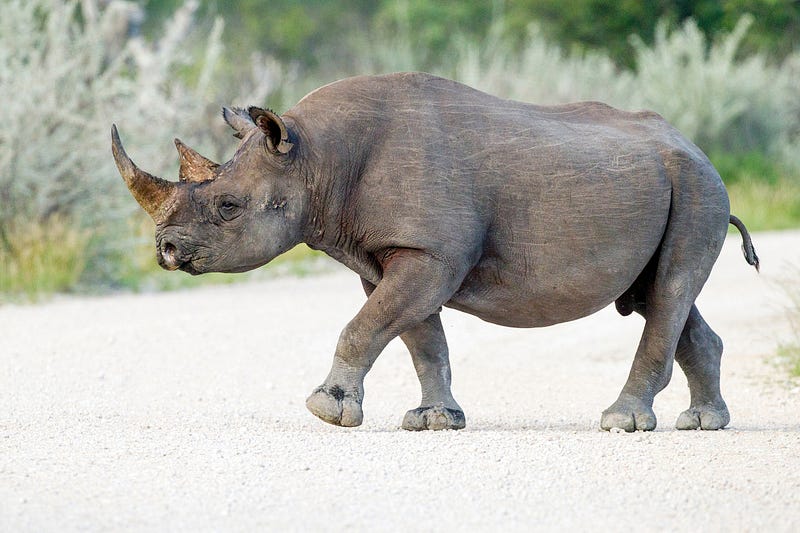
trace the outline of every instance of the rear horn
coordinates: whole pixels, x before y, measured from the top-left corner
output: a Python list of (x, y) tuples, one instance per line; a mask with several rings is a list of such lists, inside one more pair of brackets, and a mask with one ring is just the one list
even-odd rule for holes
[(202, 182), (212, 180), (216, 177), (215, 171), (220, 165), (206, 158), (176, 138), (174, 141), (180, 156), (179, 180), (183, 182)]

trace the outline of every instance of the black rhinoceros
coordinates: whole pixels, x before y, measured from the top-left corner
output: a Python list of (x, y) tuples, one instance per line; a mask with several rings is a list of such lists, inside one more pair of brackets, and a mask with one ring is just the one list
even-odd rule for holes
[(729, 213), (729, 199), (719, 175), (702, 151), (654, 112), (624, 112), (596, 102), (544, 107), (497, 98), (458, 83), (418, 72), (344, 79), (310, 93), (282, 116), (258, 107), (223, 109), (224, 118), (242, 141), (231, 161), (217, 165), (176, 140), (181, 162), (179, 183), (167, 182), (138, 169), (125, 153), (113, 127), (113, 155), (131, 193), (155, 221), (158, 263), (165, 268), (197, 274), (211, 271), (238, 272), (259, 267), (302, 241), (339, 261), (360, 275), (368, 301), (341, 333), (329, 375), (307, 400), (309, 410), (326, 422), (343, 426), (362, 424), (363, 378), (389, 341), (399, 335), (410, 351), (422, 387), (421, 406), (406, 413), (402, 427), (413, 430), (465, 427), (465, 415), (451, 394), (448, 349), (438, 313), (445, 305), (509, 327), (539, 327), (581, 318), (614, 302), (624, 316), (636, 310), (647, 322), (627, 380), (617, 400), (601, 416), (602, 429), (654, 430), (653, 397), (669, 383), (674, 358), (687, 374), (692, 403), (677, 419), (678, 429), (719, 429), (730, 421), (719, 385), (722, 343), (693, 305), (722, 247), (729, 221), (743, 233), (745, 260), (759, 266), (745, 226)]

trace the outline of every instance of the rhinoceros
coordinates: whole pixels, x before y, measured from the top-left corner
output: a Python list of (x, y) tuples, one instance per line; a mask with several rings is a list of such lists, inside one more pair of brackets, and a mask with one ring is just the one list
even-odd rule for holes
[(507, 327), (541, 327), (585, 317), (614, 302), (622, 316), (637, 312), (647, 321), (626, 382), (616, 401), (601, 414), (602, 429), (654, 430), (653, 399), (669, 383), (675, 359), (688, 377), (691, 406), (677, 417), (677, 429), (720, 429), (729, 423), (729, 412), (720, 392), (721, 341), (702, 317), (694, 303), (721, 249), (730, 222), (741, 231), (746, 262), (758, 268), (758, 260), (744, 224), (730, 213), (728, 195), (719, 175), (702, 151), (654, 112), (625, 112), (595, 101), (544, 107), (495, 97), (456, 82), (420, 72), (345, 78), (313, 91), (282, 115), (258, 107), (222, 109), (224, 118), (241, 141), (232, 159), (219, 165), (175, 139), (180, 158), (179, 182), (169, 182), (140, 170), (125, 153), (114, 125), (111, 141), (116, 164), (134, 198), (155, 222), (157, 259), (162, 268), (197, 274), (214, 271), (241, 272), (259, 267), (301, 242), (322, 251), (360, 275), (367, 302), (340, 333), (329, 375), (307, 400), (307, 409), (327, 423), (357, 427), (363, 420), (364, 377), (389, 341), (399, 336), (408, 348), (421, 385), (421, 404), (406, 413), (401, 426), (409, 430), (464, 428), (465, 415), (451, 393), (451, 369), (440, 314), (443, 305)]

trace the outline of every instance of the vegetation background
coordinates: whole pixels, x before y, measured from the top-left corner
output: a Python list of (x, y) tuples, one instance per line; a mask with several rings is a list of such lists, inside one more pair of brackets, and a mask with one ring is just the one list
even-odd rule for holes
[[(729, 188), (734, 211), (754, 230), (800, 227), (800, 2), (789, 0), (666, 1), (544, 0), (489, 1), (363, 0), (182, 1), (0, 0), (0, 247), (0, 301), (35, 297), (63, 291), (148, 290), (198, 283), (198, 278), (160, 272), (153, 258), (152, 223), (138, 211), (117, 173), (109, 151), (109, 125), (116, 121), (134, 160), (154, 174), (175, 177), (178, 159), (170, 144), (176, 135), (213, 159), (226, 160), (236, 147), (219, 115), (220, 105), (263, 105), (282, 112), (316, 86), (350, 75), (408, 70), (425, 70), (459, 80), (497, 95), (544, 104), (595, 98), (625, 109), (649, 108), (661, 113), (709, 154)], [(311, 269), (314, 263), (291, 261), (310, 254), (297, 248), (282, 268)]]

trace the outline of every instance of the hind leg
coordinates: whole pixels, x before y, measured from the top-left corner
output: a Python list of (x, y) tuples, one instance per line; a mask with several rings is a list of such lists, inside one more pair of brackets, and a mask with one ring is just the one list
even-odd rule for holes
[[(657, 421), (652, 408), (654, 398), (670, 381), (678, 347), (682, 347), (681, 354), (688, 353), (691, 344), (689, 331), (697, 333), (699, 324), (688, 320), (695, 298), (708, 274), (698, 276), (697, 269), (685, 269), (681, 265), (684, 253), (678, 251), (686, 245), (679, 240), (678, 245), (669, 245), (668, 238), (658, 256), (654, 258), (630, 290), (616, 301), (618, 311), (625, 316), (634, 310), (645, 318), (645, 327), (626, 383), (616, 402), (602, 413), (601, 428), (606, 430), (618, 428), (628, 431), (655, 429)], [(713, 260), (708, 265), (709, 271)]]
[[(645, 316), (646, 324), (628, 378), (617, 400), (602, 414), (600, 426), (604, 429), (620, 428), (626, 431), (651, 430), (656, 427), (656, 418), (652, 408), (654, 397), (669, 383), (676, 352), (695, 300), (707, 278), (722, 247), (729, 219), (727, 194), (715, 173), (711, 176), (702, 176), (713, 171), (710, 165), (697, 167), (695, 162), (685, 158), (678, 158), (670, 165), (677, 165), (678, 175), (673, 181), (673, 204), (660, 249), (651, 266), (632, 288), (645, 297), (623, 299), (621, 313), (638, 301), (647, 302), (637, 310)], [(689, 325), (687, 337), (691, 342), (692, 331), (702, 336), (699, 324), (695, 318)], [(683, 355), (697, 351), (683, 349), (679, 360), (697, 360), (699, 356)], [(711, 337), (707, 334), (703, 343), (684, 342), (684, 346), (709, 344)], [(703, 381), (700, 374), (696, 374), (698, 381)], [(698, 391), (708, 389), (698, 385)]]
[(720, 393), (720, 364), (723, 347), (722, 341), (711, 329), (701, 316), (696, 306), (692, 306), (689, 316), (680, 338), (675, 357), (687, 377), (691, 398), (690, 407), (679, 416), (676, 423), (676, 429), (695, 429), (714, 430), (724, 428), (730, 420), (728, 409)]
[(666, 297), (659, 295), (659, 284), (655, 283), (648, 290), (646, 308), (636, 308), (646, 319), (644, 331), (627, 380), (617, 400), (601, 414), (601, 428), (605, 430), (619, 428), (629, 432), (637, 430), (654, 430), (657, 422), (652, 406), (656, 394), (662, 390), (670, 381), (676, 347), (692, 301), (680, 296)]

